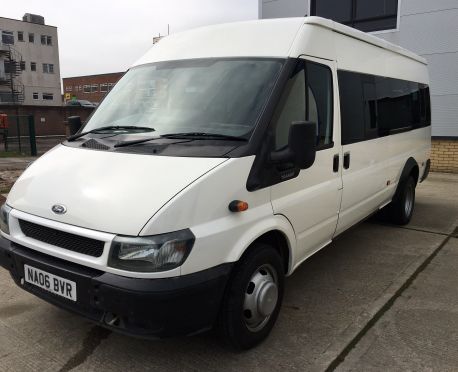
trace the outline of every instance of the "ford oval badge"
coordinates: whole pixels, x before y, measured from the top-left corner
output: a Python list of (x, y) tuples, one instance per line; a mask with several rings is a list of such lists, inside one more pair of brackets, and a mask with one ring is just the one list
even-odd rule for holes
[(53, 208), (51, 208), (54, 213), (57, 214), (61, 215), (66, 213), (67, 209), (64, 205), (58, 204), (56, 204), (51, 207)]

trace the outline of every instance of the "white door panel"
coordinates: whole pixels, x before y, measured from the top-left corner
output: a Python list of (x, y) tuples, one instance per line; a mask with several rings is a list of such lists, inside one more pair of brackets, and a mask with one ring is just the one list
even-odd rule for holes
[(333, 159), (336, 149), (332, 148), (326, 150), (318, 151), (314, 165), (306, 170), (302, 170), (297, 178), (276, 185), (271, 188), (271, 197), (274, 213), (285, 215), (294, 227), (297, 239), (297, 256), (299, 260), (309, 255), (332, 238), (336, 227), (341, 196), (341, 178), (339, 173), (333, 173)]
[[(340, 156), (340, 166), (334, 169), (334, 156), (341, 153), (340, 145), (339, 104), (335, 67), (335, 63), (311, 57), (303, 58), (316, 66), (311, 68), (306, 68), (307, 74), (307, 88), (308, 116), (307, 120), (318, 121), (317, 133), (321, 139), (325, 138), (332, 139), (333, 143), (329, 143), (317, 152), (314, 164), (309, 168), (301, 171), (297, 177), (271, 186), (271, 197), (274, 213), (286, 216), (293, 226), (297, 241), (294, 268), (299, 263), (325, 245), (331, 240), (336, 228), (342, 192), (341, 165), (342, 160)], [(332, 86), (333, 100), (328, 99), (325, 106), (319, 76), (323, 69), (323, 64), (328, 75), (331, 74), (333, 82)], [(286, 134), (281, 135), (280, 139), (284, 138)], [(332, 127), (332, 138), (330, 131)], [(332, 121), (322, 119), (327, 118)]]

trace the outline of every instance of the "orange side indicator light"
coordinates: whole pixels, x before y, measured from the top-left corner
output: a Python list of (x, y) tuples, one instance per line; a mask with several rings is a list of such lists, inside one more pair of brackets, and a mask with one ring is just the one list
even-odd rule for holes
[(228, 207), (231, 212), (242, 212), (247, 210), (248, 208), (248, 203), (244, 201), (236, 200), (232, 200), (234, 201), (230, 202)]

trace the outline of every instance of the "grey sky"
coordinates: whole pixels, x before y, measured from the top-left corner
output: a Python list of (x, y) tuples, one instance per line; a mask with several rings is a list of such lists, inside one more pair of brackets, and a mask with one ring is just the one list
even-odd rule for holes
[(70, 0), (66, 1), (48, 0), (43, 1), (31, 0), (7, 1), (1, 8), (0, 16), (21, 19), (25, 12), (43, 15), (46, 23), (58, 27), (60, 63), (62, 77), (120, 71), (125, 70), (152, 45), (152, 38), (159, 33), (166, 34), (168, 22), (172, 33), (203, 25), (258, 18), (258, 0), (133, 0), (125, 1)]

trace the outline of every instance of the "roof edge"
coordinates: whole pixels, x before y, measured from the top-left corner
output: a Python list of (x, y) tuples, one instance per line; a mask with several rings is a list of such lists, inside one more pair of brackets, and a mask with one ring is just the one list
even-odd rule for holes
[(372, 35), (325, 18), (314, 16), (304, 17), (304, 23), (320, 26), (336, 32), (370, 44), (393, 52), (404, 56), (426, 65), (428, 64), (426, 59), (409, 50)]

